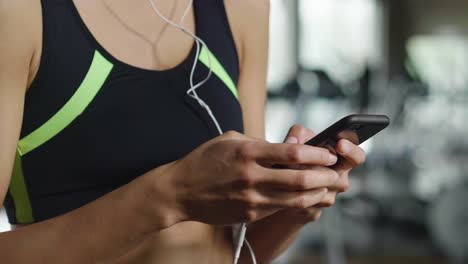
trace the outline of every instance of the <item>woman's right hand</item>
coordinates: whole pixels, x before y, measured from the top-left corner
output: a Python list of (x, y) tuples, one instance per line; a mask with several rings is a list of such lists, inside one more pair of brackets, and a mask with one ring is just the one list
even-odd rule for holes
[(274, 213), (280, 209), (291, 208), (303, 209), (320, 203), (327, 191), (326, 187), (334, 184), (339, 177), (333, 170), (310, 170), (276, 169), (272, 168), (273, 164), (290, 165), (295, 164), (325, 166), (330, 166), (336, 163), (337, 158), (326, 149), (296, 144), (272, 144), (265, 141), (250, 138), (236, 132), (228, 132), (200, 146), (184, 158), (173, 163), (165, 171), (168, 181), (168, 188), (174, 199), (181, 221), (197, 221), (215, 225), (228, 225), (243, 222), (253, 222)]

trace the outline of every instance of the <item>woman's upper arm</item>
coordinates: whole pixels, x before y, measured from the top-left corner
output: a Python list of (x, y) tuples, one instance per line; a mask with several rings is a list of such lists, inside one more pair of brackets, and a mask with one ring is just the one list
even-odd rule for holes
[(266, 95), (266, 84), (268, 57), (269, 17), (269, 0), (226, 0), (225, 2), (238, 49), (240, 61), (240, 73), (238, 85), (239, 99), (242, 107), (244, 122), (245, 134), (254, 137), (263, 139), (265, 136), (265, 127), (264, 123), (265, 117)]
[(22, 119), (24, 96), (29, 79), (30, 65), (34, 54), (33, 41), (34, 36), (30, 23), (35, 19), (29, 16), (30, 10), (36, 5), (31, 5), (32, 1), (20, 0), (0, 0), (0, 202), (2, 203), (8, 188), (15, 156), (17, 142), (19, 137)]

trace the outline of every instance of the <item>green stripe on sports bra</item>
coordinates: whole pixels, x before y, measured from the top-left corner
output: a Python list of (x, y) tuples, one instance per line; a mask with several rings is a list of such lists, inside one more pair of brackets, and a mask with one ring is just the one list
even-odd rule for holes
[(22, 166), (21, 157), (18, 151), (17, 152), (14, 164), (13, 173), (10, 184), (9, 191), (12, 197), (15, 208), (16, 220), (19, 224), (25, 224), (32, 223), (34, 220), (31, 206), (28, 193), (23, 174)]
[(238, 98), (238, 94), (236, 86), (229, 75), (224, 68), (217, 58), (209, 50), (204, 47), (203, 47), (200, 53), (199, 57), (199, 61), (201, 61), (206, 67), (210, 68), (210, 63), (211, 65), (211, 69), (214, 74), (227, 86), (237, 100)]
[(58, 134), (77, 118), (87, 107), (92, 101), (103, 85), (110, 73), (114, 65), (106, 59), (97, 51), (95, 51), (91, 65), (84, 79), (79, 87), (74, 94), (62, 108), (44, 124), (40, 127), (19, 141), (18, 146), (19, 155), (23, 156), (44, 144)]

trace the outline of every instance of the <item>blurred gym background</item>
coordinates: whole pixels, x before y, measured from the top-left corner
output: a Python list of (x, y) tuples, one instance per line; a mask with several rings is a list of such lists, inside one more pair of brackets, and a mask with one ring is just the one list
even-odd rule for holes
[(377, 113), (389, 115), (393, 122), (391, 127), (364, 146), (368, 154), (367, 164), (351, 174), (351, 190), (340, 198), (336, 206), (326, 210), (321, 220), (304, 228), (298, 241), (277, 263), (364, 264), (468, 263), (468, 99), (468, 0), (271, 0), (271, 47), (269, 85), (269, 100), (267, 114), (267, 138), (277, 143), (283, 139), (290, 125), (298, 123), (319, 132), (340, 118), (351, 113)]
[[(456, 264), (468, 263), (468, 141), (466, 137), (468, 124), (468, 0), (271, 0), (271, 32), (268, 105), (267, 114), (267, 139), (274, 142), (281, 142), (291, 124), (298, 123), (319, 132), (338, 119), (350, 113), (374, 113), (387, 114), (394, 121), (390, 128), (364, 145), (368, 155), (367, 164), (352, 173), (350, 191), (341, 196), (335, 207), (326, 210), (321, 220), (306, 227), (293, 247), (275, 262), (293, 264), (317, 263), (324, 264), (374, 264), (378, 263), (423, 264), (439, 263)], [(0, 213), (0, 231), (9, 229), (4, 213)]]

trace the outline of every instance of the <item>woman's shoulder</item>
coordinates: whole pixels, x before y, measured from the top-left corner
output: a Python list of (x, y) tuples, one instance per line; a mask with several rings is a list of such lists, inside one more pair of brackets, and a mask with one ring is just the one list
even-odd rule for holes
[(245, 48), (251, 46), (249, 43), (250, 35), (254, 34), (263, 35), (268, 29), (270, 6), (270, 0), (224, 0), (225, 7), (237, 47), (242, 66), (243, 56), (245, 53)]
[(232, 20), (232, 24), (236, 27), (243, 33), (250, 31), (262, 26), (261, 23), (269, 20), (270, 0), (224, 0), (226, 10), (230, 20)]
[[(42, 15), (41, 8), (41, 0), (0, 0), (0, 25), (1, 29), (0, 34), (8, 34), (9, 31), (14, 31), (18, 35), (30, 36), (35, 31), (40, 34), (41, 26), (41, 20)], [(8, 35), (4, 36), (8, 38)]]
[(24, 57), (28, 60), (31, 72), (33, 72), (39, 56), (41, 46), (42, 32), (42, 17), (41, 4), (40, 0), (0, 0), (0, 40), (1, 38), (0, 46), (4, 52), (10, 51), (7, 57), (20, 59), (19, 56)]
[(251, 12), (256, 13), (261, 15), (262, 14), (267, 14), (269, 10), (270, 6), (270, 0), (254, 0), (256, 1), (248, 0), (224, 0), (225, 5), (231, 7), (241, 9), (238, 11)]

